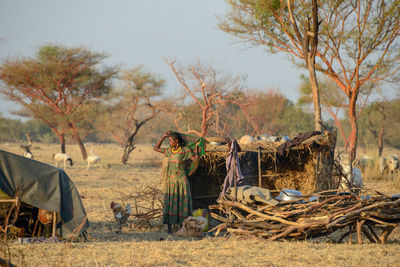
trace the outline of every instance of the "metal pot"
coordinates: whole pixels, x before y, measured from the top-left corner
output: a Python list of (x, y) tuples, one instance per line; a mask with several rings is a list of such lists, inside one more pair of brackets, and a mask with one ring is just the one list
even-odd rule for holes
[(301, 200), (300, 196), (302, 196), (302, 193), (300, 191), (289, 189), (282, 189), (280, 193), (277, 198), (279, 200), (284, 201), (297, 200)]
[(268, 134), (261, 134), (257, 139), (259, 140), (268, 141), (268, 138), (271, 136)]
[(226, 144), (222, 142), (213, 141), (211, 142), (208, 143), (212, 145), (219, 146)]

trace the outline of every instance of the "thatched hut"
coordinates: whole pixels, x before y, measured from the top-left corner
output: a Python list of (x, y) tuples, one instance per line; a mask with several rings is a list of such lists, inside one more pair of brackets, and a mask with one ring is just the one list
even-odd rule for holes
[[(285, 188), (294, 189), (300, 191), (305, 195), (319, 191), (337, 188), (338, 182), (338, 178), (333, 176), (334, 152), (336, 141), (336, 132), (326, 132), (312, 135), (304, 140), (298, 137), (308, 137), (307, 135), (299, 134), (297, 138), (293, 138), (299, 142), (286, 142), (282, 141), (278, 142), (258, 141), (251, 144), (241, 145), (241, 150), (238, 154), (241, 169), (245, 179), (245, 184), (253, 185), (278, 191)], [(228, 145), (215, 146), (207, 144), (206, 154), (202, 157), (197, 170), (190, 178), (193, 202), (194, 208), (203, 207), (214, 204), (221, 191), (222, 185), (227, 173), (226, 168), (226, 157), (229, 151)]]

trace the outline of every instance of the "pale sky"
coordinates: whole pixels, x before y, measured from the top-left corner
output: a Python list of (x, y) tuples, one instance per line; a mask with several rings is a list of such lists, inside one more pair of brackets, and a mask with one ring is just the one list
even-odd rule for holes
[[(250, 48), (231, 36), (217, 29), (217, 16), (224, 16), (227, 6), (223, 0), (57, 0), (0, 0), (0, 62), (7, 58), (13, 58), (17, 56), (33, 56), (39, 46), (51, 43), (70, 47), (82, 45), (94, 51), (107, 53), (111, 57), (104, 63), (121, 65), (125, 68), (132, 68), (143, 64), (145, 70), (159, 75), (167, 81), (166, 90), (173, 93), (179, 86), (171, 70), (163, 59), (174, 59), (185, 65), (189, 65), (198, 61), (208, 62), (227, 73), (234, 75), (247, 75), (248, 87), (266, 90), (271, 89), (278, 90), (292, 101), (296, 101), (298, 94), (297, 88), (300, 82), (299, 76), (306, 71), (295, 68), (283, 53), (272, 55), (261, 47)], [(0, 98), (0, 111), (3, 116), (8, 116), (14, 105)]]

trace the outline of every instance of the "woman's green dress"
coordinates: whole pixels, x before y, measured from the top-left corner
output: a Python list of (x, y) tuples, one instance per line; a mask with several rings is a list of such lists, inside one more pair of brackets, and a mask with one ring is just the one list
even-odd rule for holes
[(163, 224), (181, 224), (186, 218), (192, 214), (192, 203), (190, 187), (188, 179), (189, 173), (188, 175), (189, 170), (188, 165), (190, 163), (190, 159), (194, 156), (194, 152), (186, 147), (182, 147), (178, 152), (174, 153), (172, 148), (169, 147), (164, 150), (165, 155), (168, 159), (167, 177), (166, 187), (164, 195), (163, 220)]

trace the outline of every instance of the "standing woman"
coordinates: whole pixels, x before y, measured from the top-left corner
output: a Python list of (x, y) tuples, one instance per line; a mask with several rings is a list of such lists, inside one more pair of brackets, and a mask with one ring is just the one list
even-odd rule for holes
[[(181, 225), (184, 220), (189, 216), (191, 216), (192, 210), (192, 203), (190, 187), (188, 180), (188, 176), (192, 174), (197, 167), (199, 157), (197, 153), (185, 146), (185, 141), (179, 133), (168, 131), (166, 131), (155, 146), (153, 150), (162, 153), (168, 158), (167, 175), (166, 190), (164, 193), (163, 223), (168, 225), (168, 233), (172, 233), (171, 224), (177, 224)], [(159, 148), (167, 136), (169, 139), (169, 148)], [(195, 164), (196, 165), (189, 174), (188, 161), (192, 161), (191, 165)]]

